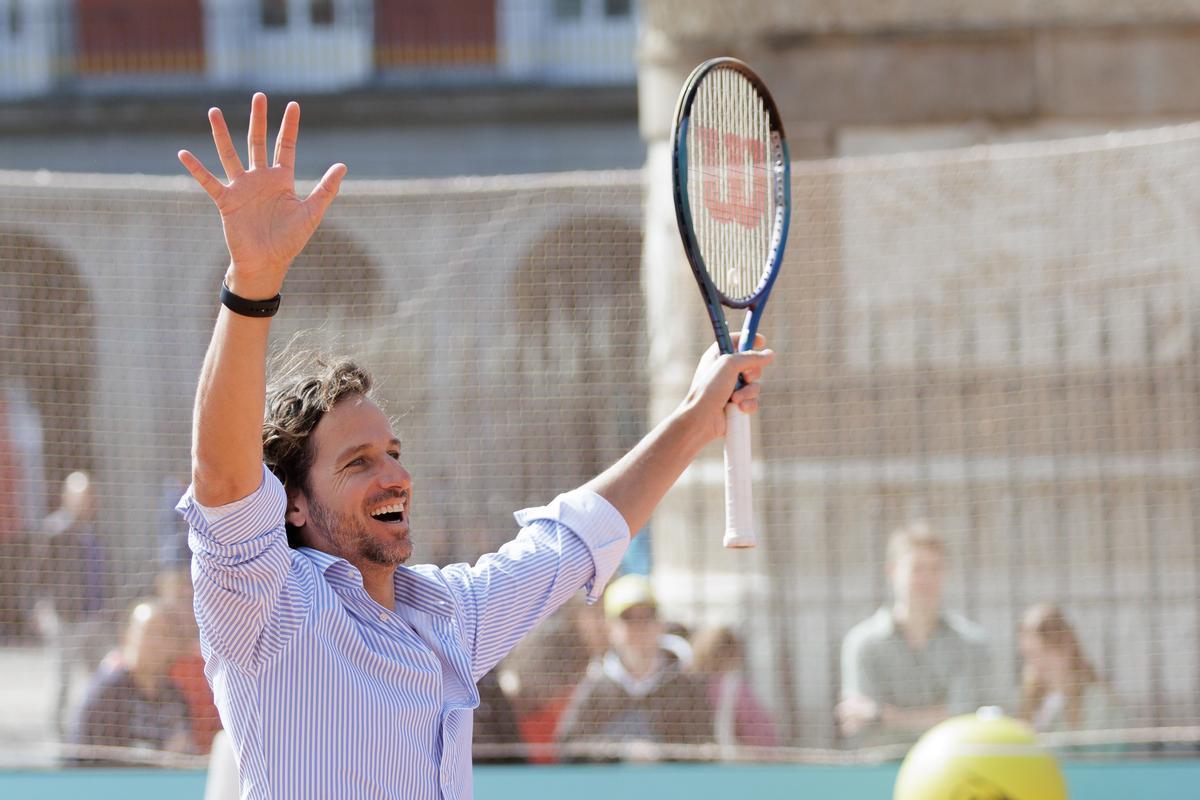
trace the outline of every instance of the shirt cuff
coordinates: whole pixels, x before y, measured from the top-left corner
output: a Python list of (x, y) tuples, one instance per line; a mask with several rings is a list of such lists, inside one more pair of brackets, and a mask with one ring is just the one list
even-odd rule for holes
[(194, 497), (194, 485), (190, 486), (176, 506), (176, 511), (182, 515), (193, 531), (205, 537), (228, 543), (249, 540), (279, 526), (283, 521), (286, 510), (286, 493), (278, 478), (263, 464), (263, 477), (258, 488), (248, 496), (217, 507), (203, 506)]
[(601, 595), (607, 583), (618, 568), (630, 542), (630, 533), (627, 523), (619, 511), (600, 495), (586, 488), (580, 488), (557, 496), (549, 505), (521, 510), (513, 515), (522, 528), (540, 520), (555, 522), (570, 530), (588, 549), (594, 565), (594, 576), (585, 586), (588, 603), (595, 603)]

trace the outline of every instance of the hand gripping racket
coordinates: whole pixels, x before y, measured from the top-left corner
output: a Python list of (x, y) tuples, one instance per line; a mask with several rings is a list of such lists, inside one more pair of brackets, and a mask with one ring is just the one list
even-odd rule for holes
[[(790, 164), (782, 122), (771, 95), (759, 77), (744, 62), (728, 57), (711, 59), (698, 66), (687, 79), (677, 103), (673, 134), (673, 170), (675, 211), (684, 248), (702, 294), (722, 353), (734, 352), (723, 308), (747, 309), (739, 349), (751, 350), (762, 313), (782, 261), (790, 217)], [(725, 443), (726, 547), (754, 547), (756, 540), (752, 515), (750, 419), (733, 404), (728, 404)]]

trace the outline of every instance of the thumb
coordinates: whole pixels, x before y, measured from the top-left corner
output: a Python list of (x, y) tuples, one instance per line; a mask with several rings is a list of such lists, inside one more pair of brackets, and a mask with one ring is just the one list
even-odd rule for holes
[(314, 217), (319, 220), (324, 214), (326, 210), (337, 194), (340, 188), (341, 182), (347, 171), (347, 166), (339, 162), (330, 167), (319, 182), (305, 199), (304, 204), (309, 207)]

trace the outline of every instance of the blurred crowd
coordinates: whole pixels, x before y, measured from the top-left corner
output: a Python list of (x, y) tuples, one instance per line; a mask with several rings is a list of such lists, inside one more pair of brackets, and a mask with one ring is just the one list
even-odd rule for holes
[(50, 513), (29, 543), (34, 625), (52, 658), (54, 688), (49, 711), (65, 762), (76, 764), (118, 764), (164, 752), (201, 755), (207, 752), (221, 723), (203, 669), (194, 614), (186, 527), (172, 510), (185, 485), (179, 480), (163, 480), (158, 553), (153, 585), (131, 603), (119, 599), (130, 595), (112, 583), (111, 545), (98, 523), (96, 485), (88, 473), (76, 470), (63, 481), (58, 509)]
[[(772, 758), (770, 749), (790, 742), (756, 683), (737, 624), (694, 630), (663, 617), (649, 577), (629, 573), (610, 583), (600, 606), (573, 603), (524, 642), (485, 682), (493, 685), (490, 712), (477, 718), (477, 740), (483, 759), (498, 751), (511, 759), (513, 751), (486, 748), (518, 737), (520, 758), (535, 762), (590, 760), (653, 760), (702, 757), (724, 759)], [(1105, 730), (1128, 725), (1121, 705), (1086, 653), (1064, 611), (1050, 604), (1031, 605), (1017, 622), (1021, 673), (1016, 687), (997, 672), (987, 633), (942, 604), (948, 568), (945, 541), (925, 522), (913, 522), (895, 531), (888, 541), (885, 572), (891, 601), (847, 632), (842, 643), (840, 689), (835, 714), (839, 741), (848, 748), (909, 744), (939, 721), (986, 706), (1000, 706), (1042, 732)]]
[[(610, 583), (600, 603), (590, 606), (578, 598), (542, 624), (503, 663), (480, 681), (475, 740), (477, 761), (535, 763), (693, 758), (744, 759), (771, 757), (771, 748), (789, 745), (797, 732), (783, 730), (755, 676), (768, 672), (752, 670), (740, 624), (690, 629), (664, 616), (650, 576), (630, 571)], [(36, 591), (28, 613), (55, 666), (53, 696), (47, 699), (65, 763), (81, 764), (145, 763), (148, 753), (207, 754), (221, 725), (204, 672), (193, 612), (187, 530), (172, 508), (184, 489), (183, 481), (164, 480), (157, 571), (151, 591), (118, 609), (121, 592), (109, 584), (108, 544), (97, 525), (95, 482), (83, 471), (64, 479), (58, 507), (46, 517), (29, 545), (29, 562)], [(888, 540), (885, 571), (890, 601), (844, 634), (835, 722), (840, 741), (847, 747), (908, 743), (945, 717), (997, 704), (1041, 731), (1118, 729), (1127, 723), (1122, 707), (1088, 655), (1064, 611), (1046, 603), (1030, 607), (1016, 624), (1022, 672), (1011, 689), (996, 671), (986, 631), (943, 605), (943, 589), (950, 566), (945, 542), (930, 525), (918, 521), (897, 529)]]

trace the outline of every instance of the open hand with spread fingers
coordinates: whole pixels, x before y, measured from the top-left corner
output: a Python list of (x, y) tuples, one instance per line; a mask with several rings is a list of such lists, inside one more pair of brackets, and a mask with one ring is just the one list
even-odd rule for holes
[(269, 297), (279, 292), (288, 268), (310, 238), (336, 194), (347, 169), (342, 163), (332, 165), (308, 196), (300, 199), (295, 190), (294, 168), (300, 109), (296, 102), (288, 103), (277, 138), (273, 159), (267, 160), (267, 97), (257, 92), (252, 99), (248, 136), (248, 165), (243, 167), (220, 109), (211, 108), (208, 116), (219, 159), (225, 171), (227, 183), (218, 179), (190, 152), (182, 149), (177, 156), (219, 209), (231, 263), (225, 279), (231, 290), (244, 297)]

